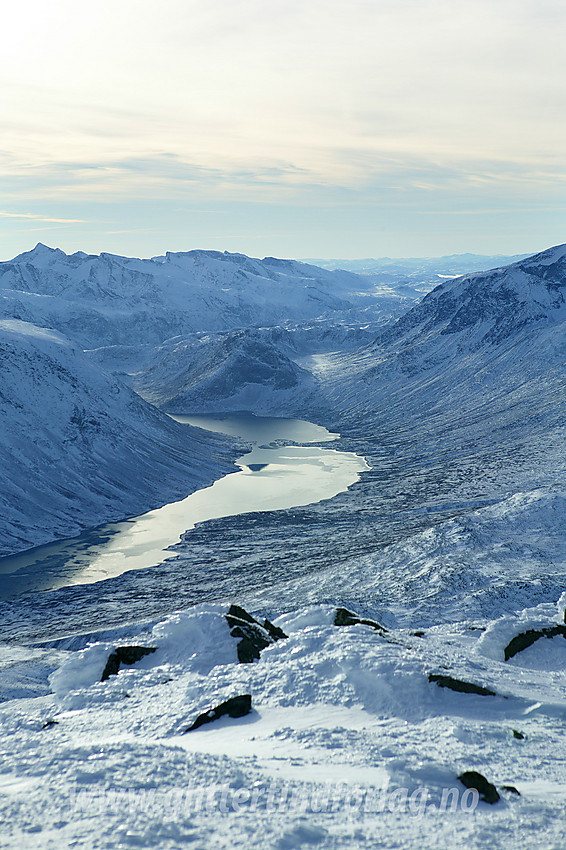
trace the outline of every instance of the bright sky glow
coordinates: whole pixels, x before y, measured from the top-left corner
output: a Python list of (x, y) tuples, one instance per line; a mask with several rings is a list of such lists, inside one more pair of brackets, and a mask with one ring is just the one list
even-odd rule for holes
[(0, 252), (5, 259), (42, 241), (61, 248), (143, 255), (202, 247), (284, 256), (407, 256), (462, 252), (509, 253), (533, 251), (566, 241), (566, 52), (563, 48), (566, 8), (562, 0), (212, 0), (97, 0), (87, 5), (73, 0), (19, 0), (3, 12), (3, 46), (0, 55)]

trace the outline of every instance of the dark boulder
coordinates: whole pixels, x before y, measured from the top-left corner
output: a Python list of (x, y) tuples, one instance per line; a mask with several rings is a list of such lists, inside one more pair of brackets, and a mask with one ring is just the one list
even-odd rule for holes
[(525, 734), (517, 730), (513, 729), (512, 731), (514, 739), (523, 740), (525, 739)]
[(505, 785), (501, 786), (501, 790), (503, 790), (513, 794), (517, 796), (521, 796), (520, 792), (518, 790), (515, 786), (511, 785)]
[(339, 626), (347, 626), (360, 624), (369, 626), (383, 633), (387, 632), (387, 629), (374, 620), (363, 618), (343, 607), (337, 608), (334, 620), (334, 625)]
[(198, 728), (205, 724), (212, 722), (223, 716), (228, 716), (234, 718), (238, 718), (247, 715), (251, 710), (251, 694), (244, 694), (233, 697), (213, 708), (199, 715), (193, 723), (182, 733), (185, 734)]
[(263, 625), (242, 608), (236, 605), (231, 605), (226, 618), (232, 637), (240, 638), (237, 649), (239, 663), (250, 663), (260, 658), (261, 650), (280, 639), (284, 639), (288, 636), (279, 628), (266, 619)]
[(52, 728), (54, 726), (59, 724), (59, 721), (58, 721), (54, 719), (51, 719), (47, 721), (41, 726), (42, 731), (43, 730), (48, 728)]
[(111, 676), (117, 674), (121, 666), (131, 666), (145, 656), (156, 651), (156, 647), (128, 646), (117, 647), (109, 656), (100, 681), (105, 681)]
[(457, 777), (466, 788), (477, 790), (480, 796), (480, 799), (487, 803), (493, 804), (500, 800), (499, 794), (495, 786), (491, 783), (481, 774), (475, 771), (467, 771)]
[(440, 687), (447, 688), (458, 692), (488, 696), (495, 696), (495, 692), (482, 686), (460, 680), (446, 675), (436, 674), (429, 674), (428, 678), (429, 682), (434, 683)]
[(504, 652), (505, 660), (508, 660), (519, 652), (529, 647), (540, 638), (552, 638), (561, 635), (566, 638), (566, 626), (558, 625), (557, 626), (538, 629), (531, 629), (514, 637), (505, 648)]

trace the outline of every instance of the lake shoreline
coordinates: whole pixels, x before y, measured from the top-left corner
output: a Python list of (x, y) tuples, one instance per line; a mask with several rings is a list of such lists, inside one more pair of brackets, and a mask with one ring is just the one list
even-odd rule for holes
[(184, 498), (138, 516), (90, 529), (80, 535), (37, 547), (0, 560), (0, 599), (10, 599), (25, 593), (52, 591), (64, 587), (103, 581), (131, 571), (154, 567), (176, 557), (174, 549), (197, 524), (241, 514), (301, 507), (331, 498), (348, 489), (369, 467), (364, 458), (354, 453), (312, 445), (336, 440), (340, 437), (321, 426), (301, 420), (243, 414), (221, 413), (216, 416), (174, 416), (180, 423), (227, 435), (253, 447), (235, 460), (236, 470), (195, 491)]

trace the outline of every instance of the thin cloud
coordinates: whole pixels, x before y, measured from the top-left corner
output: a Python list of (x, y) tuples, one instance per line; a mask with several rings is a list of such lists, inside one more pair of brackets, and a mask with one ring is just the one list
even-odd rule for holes
[(85, 219), (73, 219), (49, 217), (37, 214), (27, 213), (15, 213), (0, 211), (0, 216), (5, 218), (18, 219), (32, 220), (41, 222), (52, 223), (70, 224), (71, 223), (85, 223)]
[[(499, 214), (506, 215), (518, 213), (533, 213), (533, 207), (518, 208), (509, 206), (508, 208), (496, 209), (491, 208), (471, 210), (467, 209), (457, 210), (414, 210), (415, 214), (420, 215), (440, 216), (441, 215), (449, 216), (462, 215), (486, 215)], [(548, 208), (537, 208), (536, 212), (564, 212), (564, 208), (546, 207)]]

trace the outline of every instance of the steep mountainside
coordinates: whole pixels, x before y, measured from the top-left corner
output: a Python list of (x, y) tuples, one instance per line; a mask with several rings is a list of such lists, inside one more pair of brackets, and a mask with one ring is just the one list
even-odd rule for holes
[(58, 333), (16, 320), (0, 320), (0, 402), (2, 409), (2, 439), (0, 443), (0, 515), (0, 556), (57, 538), (72, 535), (83, 528), (144, 511), (203, 486), (231, 468), (225, 443), (186, 426), (181, 426), (151, 407), (132, 391), (88, 361), (82, 351)]
[(478, 417), (482, 404), (486, 405), (485, 415), (494, 416), (499, 409), (507, 408), (512, 417), (520, 395), (523, 404), (542, 415), (549, 410), (552, 393), (557, 393), (556, 403), (562, 402), (560, 391), (564, 383), (566, 303), (566, 246), (559, 246), (512, 265), (481, 274), (469, 275), (440, 285), (411, 310), (379, 334), (374, 344), (351, 356), (331, 358), (324, 364), (326, 377), (333, 375), (339, 386), (338, 392), (330, 394), (339, 406), (345, 384), (350, 385), (348, 415), (364, 411), (369, 416), (392, 415), (391, 405), (400, 406), (405, 413), (420, 410), (427, 419), (443, 410), (452, 412), (447, 428), (468, 410)]

